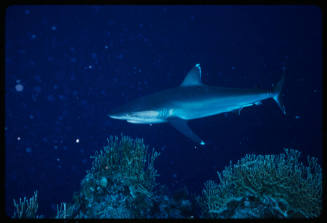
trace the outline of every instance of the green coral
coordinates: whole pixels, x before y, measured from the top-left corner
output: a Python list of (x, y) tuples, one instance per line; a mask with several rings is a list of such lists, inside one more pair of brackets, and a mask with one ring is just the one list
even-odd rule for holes
[(207, 181), (202, 192), (202, 204), (205, 211), (212, 217), (221, 210), (232, 200), (239, 197), (245, 197), (251, 195), (263, 200), (268, 196), (273, 199), (277, 200), (283, 215), (287, 217), (291, 216), (312, 217), (316, 217), (320, 215), (322, 204), (322, 170), (316, 158), (307, 156), (307, 166), (300, 162), (299, 158), (301, 154), (299, 151), (292, 149), (285, 149), (285, 153), (277, 155), (262, 155), (248, 154), (235, 164), (230, 163), (221, 173), (217, 172), (219, 179), (219, 185), (212, 181)]

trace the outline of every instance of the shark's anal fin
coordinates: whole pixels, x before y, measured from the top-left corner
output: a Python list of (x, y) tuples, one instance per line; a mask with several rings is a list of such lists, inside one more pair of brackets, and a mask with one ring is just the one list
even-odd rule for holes
[(180, 132), (189, 138), (193, 141), (201, 145), (205, 145), (205, 142), (191, 130), (187, 124), (187, 121), (179, 118), (177, 117), (170, 117), (172, 118), (168, 118), (168, 122)]

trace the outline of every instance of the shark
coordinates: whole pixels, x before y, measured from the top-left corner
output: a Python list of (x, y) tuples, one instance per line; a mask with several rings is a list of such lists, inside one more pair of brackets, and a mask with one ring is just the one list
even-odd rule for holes
[(192, 131), (188, 124), (189, 120), (199, 119), (228, 112), (236, 111), (240, 112), (243, 108), (255, 105), (260, 105), (262, 100), (272, 99), (276, 102), (284, 115), (286, 114), (285, 107), (282, 102), (280, 94), (284, 83), (285, 75), (282, 75), (281, 79), (273, 88), (268, 90), (258, 89), (248, 89), (230, 88), (211, 86), (204, 84), (201, 80), (201, 69), (200, 64), (196, 64), (187, 74), (181, 84), (177, 87), (164, 90), (135, 99), (119, 107), (113, 109), (107, 116), (114, 119), (125, 120), (129, 123), (138, 124), (148, 124), (167, 123), (171, 124), (174, 128), (197, 144), (202, 145), (206, 144), (199, 136)]

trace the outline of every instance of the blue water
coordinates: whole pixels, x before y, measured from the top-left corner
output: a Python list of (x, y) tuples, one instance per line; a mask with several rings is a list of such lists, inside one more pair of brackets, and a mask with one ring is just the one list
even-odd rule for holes
[[(231, 161), (235, 162), (248, 153), (263, 154), (280, 154), (284, 147), (297, 149), (305, 155), (316, 156), (321, 164), (322, 156), (322, 29), (320, 8), (312, 6), (132, 6), (123, 5), (111, 6), (34, 6), (12, 6), (6, 9), (5, 32), (5, 183), (6, 213), (11, 216), (13, 210), (12, 199), (32, 195), (35, 190), (39, 191), (39, 213), (48, 217), (55, 216), (57, 203), (71, 201), (73, 192), (80, 190), (80, 182), (92, 164), (88, 157), (104, 147), (107, 136), (124, 134), (133, 137), (144, 138), (144, 143), (162, 152), (154, 165), (161, 176), (156, 180), (173, 191), (186, 186), (191, 193), (200, 194), (205, 181), (210, 179), (217, 180), (217, 170), (221, 171)], [(280, 80), (282, 73), (286, 73), (285, 85), (282, 92), (287, 114), (283, 115), (274, 100), (265, 100), (262, 105), (245, 108), (239, 113), (229, 113), (191, 121), (188, 125), (209, 144), (203, 148), (195, 148), (195, 144), (168, 124), (146, 125), (136, 125), (108, 118), (108, 111), (135, 98), (179, 85), (189, 70), (197, 63), (201, 64), (203, 82), (208, 85), (236, 88), (260, 88), (269, 89)]]

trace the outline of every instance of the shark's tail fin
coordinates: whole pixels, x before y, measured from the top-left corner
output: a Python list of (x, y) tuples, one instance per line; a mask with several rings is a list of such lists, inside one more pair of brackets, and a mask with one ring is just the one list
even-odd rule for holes
[(276, 102), (284, 115), (286, 115), (286, 112), (285, 107), (283, 103), (283, 101), (280, 94), (285, 80), (285, 75), (283, 75), (281, 79), (274, 88), (273, 90), (273, 94), (274, 94), (273, 98)]

